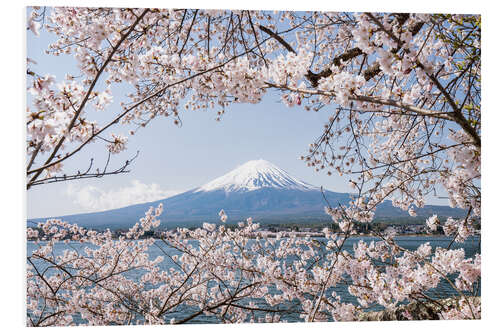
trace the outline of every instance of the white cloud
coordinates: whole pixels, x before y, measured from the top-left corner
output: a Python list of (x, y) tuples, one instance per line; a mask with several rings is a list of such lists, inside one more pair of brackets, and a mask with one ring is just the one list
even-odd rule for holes
[(131, 180), (132, 185), (106, 191), (94, 186), (90, 185), (82, 187), (72, 184), (67, 185), (66, 193), (73, 202), (77, 205), (89, 212), (118, 208), (130, 205), (154, 201), (166, 198), (174, 195), (180, 193), (180, 191), (161, 189), (159, 185), (155, 183), (149, 185), (142, 183), (138, 180)]

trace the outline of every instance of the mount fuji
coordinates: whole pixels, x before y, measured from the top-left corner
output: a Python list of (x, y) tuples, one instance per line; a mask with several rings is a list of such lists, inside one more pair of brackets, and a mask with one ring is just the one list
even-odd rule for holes
[[(150, 207), (163, 203), (164, 211), (160, 218), (164, 227), (186, 226), (200, 226), (203, 222), (214, 222), (218, 220), (218, 213), (223, 208), (228, 216), (228, 223), (234, 223), (251, 216), (259, 223), (330, 221), (329, 217), (324, 213), (325, 197), (331, 205), (346, 204), (350, 201), (350, 194), (327, 191), (322, 192), (320, 188), (297, 179), (273, 164), (264, 160), (252, 160), (238, 167), (232, 171), (197, 188), (171, 197), (153, 202), (138, 204), (117, 209), (100, 212), (62, 216), (60, 218), (71, 223), (76, 223), (81, 226), (98, 229), (107, 228), (113, 229), (130, 227), (138, 221)], [(464, 215), (461, 210), (443, 206), (426, 206), (416, 211), (420, 216), (434, 214), (445, 216), (455, 216)], [(376, 217), (408, 217), (408, 213), (393, 207), (390, 202), (384, 202), (377, 208)], [(37, 222), (45, 219), (34, 219), (27, 222)]]

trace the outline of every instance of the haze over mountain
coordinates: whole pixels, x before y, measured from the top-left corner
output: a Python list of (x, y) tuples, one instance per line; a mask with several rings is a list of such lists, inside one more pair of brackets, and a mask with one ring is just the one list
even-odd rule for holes
[[(321, 192), (320, 188), (297, 179), (273, 164), (264, 160), (252, 160), (240, 166), (228, 173), (195, 189), (164, 199), (153, 202), (139, 204), (101, 212), (63, 216), (62, 219), (71, 223), (77, 223), (81, 226), (95, 228), (108, 228), (113, 229), (130, 227), (138, 221), (150, 207), (163, 203), (164, 209), (161, 219), (163, 227), (188, 226), (200, 225), (204, 222), (214, 222), (218, 220), (218, 212), (223, 208), (229, 217), (228, 222), (233, 223), (251, 216), (258, 222), (267, 223), (329, 221), (329, 217), (324, 213), (325, 197), (331, 205), (345, 204), (350, 201), (350, 194), (327, 191)], [(463, 215), (463, 211), (445, 206), (426, 206), (416, 210), (418, 215), (425, 216), (436, 214), (442, 216), (458, 216)], [(392, 206), (391, 202), (387, 201), (378, 206), (375, 216), (379, 218), (392, 218), (403, 217), (408, 218), (408, 213)], [(28, 222), (37, 222), (45, 219), (33, 219)]]

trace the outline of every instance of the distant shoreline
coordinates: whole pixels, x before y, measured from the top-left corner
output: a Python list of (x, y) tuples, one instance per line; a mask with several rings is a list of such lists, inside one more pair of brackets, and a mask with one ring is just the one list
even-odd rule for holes
[[(310, 237), (311, 238), (325, 238), (325, 234), (321, 233), (292, 232), (284, 232), (285, 234), (280, 235), (280, 238), (290, 238), (293, 236), (300, 238)], [(411, 238), (443, 238), (452, 241), (453, 237), (442, 234), (400, 234), (395, 236), (395, 238), (402, 238), (406, 237)], [(250, 238), (254, 239), (258, 238), (262, 239), (266, 238), (270, 238), (277, 239), (277, 233), (269, 233), (268, 231), (267, 235), (257, 234)], [(380, 237), (373, 235), (365, 235), (355, 234), (348, 237), (354, 239), (372, 238), (376, 239), (380, 239)], [(152, 238), (156, 240), (161, 240), (162, 238), (158, 236), (151, 236), (147, 237), (142, 237), (138, 239), (143, 239)], [(472, 238), (479, 238), (482, 236), (479, 234), (469, 237)], [(27, 239), (28, 242), (32, 242), (37, 241), (32, 239)], [(112, 239), (116, 240), (120, 237), (114, 236), (113, 235)], [(43, 239), (40, 241), (48, 241), (48, 239)]]

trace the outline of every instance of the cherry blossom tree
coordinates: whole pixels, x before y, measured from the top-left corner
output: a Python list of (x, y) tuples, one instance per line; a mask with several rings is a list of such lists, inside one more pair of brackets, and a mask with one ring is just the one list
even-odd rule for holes
[[(480, 305), (475, 298), (465, 297), (466, 293), (477, 290), (480, 276), (480, 255), (466, 259), (463, 249), (453, 250), (438, 248), (433, 252), (429, 243), (421, 244), (416, 251), (410, 251), (397, 245), (392, 234), (379, 235), (381, 239), (368, 244), (360, 240), (351, 252), (342, 248), (352, 234), (352, 229), (335, 235), (326, 227), (324, 240), (292, 235), (284, 239), (279, 232), (275, 237), (259, 237), (257, 225), (250, 218), (233, 230), (224, 226), (205, 223), (202, 228), (191, 230), (185, 228), (164, 232), (159, 241), (152, 238), (138, 239), (146, 232), (159, 225), (158, 217), (163, 209), (160, 205), (157, 209), (151, 208), (143, 219), (117, 240), (113, 239), (110, 231), (96, 233), (55, 219), (38, 225), (44, 236), (40, 237), (37, 230), (28, 228), (28, 236), (36, 241), (37, 248), (28, 256), (28, 324), (34, 326), (154, 324), (181, 324), (195, 320), (200, 316), (216, 318), (220, 322), (278, 322), (291, 316), (308, 321), (343, 320), (358, 320), (366, 309), (376, 304), (393, 311), (401, 302), (410, 300), (420, 302), (431, 300), (438, 305), (433, 317), (421, 318), (406, 312), (404, 319), (480, 319)], [(454, 303), (445, 305), (427, 295), (442, 282), (449, 284), (460, 296)], [(334, 289), (342, 286), (346, 287), (357, 303), (343, 301)], [(148, 255), (149, 247), (158, 247), (163, 255), (152, 259)], [(67, 248), (61, 252), (54, 251), (57, 243), (67, 243)], [(170, 269), (164, 271), (158, 266), (167, 259)], [(73, 242), (81, 242), (85, 247), (79, 247)]]
[[(52, 182), (126, 172), (131, 158), (118, 170), (107, 171), (110, 156), (126, 151), (128, 137), (143, 129), (157, 117), (170, 117), (180, 125), (183, 110), (214, 109), (220, 121), (234, 103), (259, 103), (266, 93), (276, 93), (286, 105), (329, 114), (329, 121), (302, 160), (317, 171), (348, 176), (356, 195), (348, 206), (327, 205), (325, 210), (340, 227), (339, 235), (325, 229), (325, 243), (309, 238), (255, 238), (258, 225), (249, 220), (234, 230), (210, 224), (194, 231), (181, 229), (165, 233), (160, 242), (136, 239), (156, 225), (162, 207), (147, 212), (145, 218), (118, 241), (111, 238), (110, 232), (96, 233), (53, 219), (39, 226), (48, 240), (28, 257), (28, 324), (36, 326), (73, 324), (78, 313), (85, 324), (184, 323), (203, 315), (217, 317), (221, 322), (280, 321), (284, 313), (293, 313), (305, 320), (356, 320), (366, 308), (376, 303), (391, 310), (407, 300), (437, 302), (439, 319), (480, 319), (480, 304), (465, 296), (478, 290), (481, 255), (466, 259), (463, 249), (435, 249), (424, 243), (414, 252), (397, 246), (392, 233), (376, 234), (381, 240), (373, 243), (357, 242), (353, 253), (344, 250), (344, 242), (353, 235), (353, 222), (371, 223), (377, 205), (387, 199), (413, 216), (431, 194), (445, 190), (451, 206), (464, 209), (464, 218), (441, 221), (436, 215), (426, 220), (430, 231), (442, 225), (444, 232), (458, 242), (466, 240), (480, 223), (481, 93), (481, 17), (472, 15), (384, 13), (282, 12), (224, 10), (76, 8), (62, 7), (46, 9), (33, 7), (29, 12), (28, 29), (37, 36), (42, 28), (58, 37), (46, 50), (52, 56), (73, 55), (81, 75), (55, 79), (54, 75), (33, 73), (28, 66), (30, 104), (27, 110), (27, 188)], [(109, 153), (104, 171), (65, 170), (64, 163), (95, 142), (104, 140)], [(108, 112), (113, 99), (112, 87), (125, 84), (132, 91), (107, 123), (93, 120), (95, 112)], [(455, 306), (445, 306), (426, 294), (440, 282), (448, 283), (460, 296)], [(150, 246), (158, 246), (177, 269), (162, 271), (157, 267), (161, 258), (150, 260), (146, 252)], [(70, 238), (91, 244), (83, 250), (73, 249), (55, 256), (53, 246)], [(331, 289), (344, 283), (358, 304), (345, 302)], [(143, 272), (139, 281), (125, 277), (131, 271)], [(28, 229), (28, 237), (39, 240), (38, 230)], [(221, 210), (221, 223), (228, 219)]]

